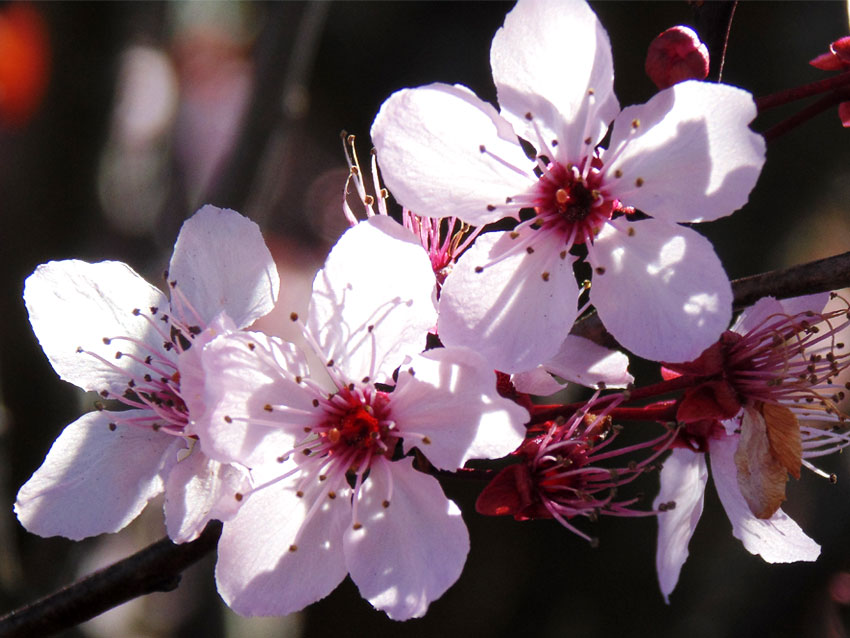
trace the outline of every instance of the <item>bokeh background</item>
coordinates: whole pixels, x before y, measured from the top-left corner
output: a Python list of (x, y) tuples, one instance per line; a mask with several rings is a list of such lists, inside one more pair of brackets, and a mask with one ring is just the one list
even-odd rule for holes
[[(153, 281), (159, 281), (181, 222), (205, 202), (236, 209), (260, 223), (282, 271), (282, 314), (305, 308), (312, 275), (345, 225), (341, 210), (346, 167), (339, 134), (344, 129), (357, 135), (361, 156), (368, 156), (370, 122), (384, 99), (396, 89), (438, 81), (464, 84), (495, 103), (488, 62), (489, 42), (512, 3), (292, 3), (0, 3), (0, 414), (0, 508), (0, 612), (12, 609), (133, 552), (164, 535), (161, 510), (155, 505), (123, 533), (79, 543), (34, 537), (20, 528), (11, 510), (17, 489), (39, 465), (60, 429), (92, 406), (92, 400), (56, 377), (30, 331), (21, 297), (24, 277), (50, 259), (122, 260)], [(523, 523), (479, 516), (472, 505), (481, 485), (445, 480), (445, 491), (460, 504), (472, 538), (472, 550), (460, 581), (419, 620), (395, 624), (362, 600), (350, 580), (308, 610), (283, 619), (240, 619), (218, 600), (212, 578), (212, 557), (187, 572), (177, 592), (147, 596), (66, 634), (70, 636), (137, 636), (141, 637), (380, 636), (845, 636), (850, 613), (850, 467), (841, 455), (819, 464), (840, 477), (836, 486), (809, 473), (790, 486), (786, 509), (824, 549), (816, 563), (772, 566), (747, 553), (735, 539), (712, 487), (671, 605), (663, 604), (654, 572), (655, 522), (652, 518), (577, 523), (601, 540), (597, 550), (551, 521)], [(850, 244), (850, 135), (832, 109), (770, 144), (767, 164), (748, 205), (733, 216), (698, 228), (712, 240), (731, 278), (844, 252)], [(731, 30), (724, 80), (761, 95), (825, 77), (806, 63), (849, 30), (845, 3), (741, 2)], [(623, 105), (643, 102), (656, 91), (642, 71), (646, 47), (655, 35), (671, 25), (693, 23), (689, 3), (591, 2), (609, 33), (613, 45), (617, 93)], [(761, 116), (753, 126), (760, 131), (796, 111), (794, 105)], [(648, 506), (658, 486), (654, 475), (642, 484)], [(286, 322), (270, 318), (264, 327), (281, 332)], [(563, 60), (563, 82), (570, 82), (570, 60)], [(639, 368), (644, 380), (654, 380), (652, 370)]]

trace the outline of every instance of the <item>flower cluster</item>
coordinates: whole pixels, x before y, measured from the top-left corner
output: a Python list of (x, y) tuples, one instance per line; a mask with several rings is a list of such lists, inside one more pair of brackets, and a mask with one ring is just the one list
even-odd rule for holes
[[(371, 605), (397, 620), (418, 617), (460, 577), (471, 542), (459, 509), (444, 493), (437, 477), (445, 473), (488, 478), (475, 508), (480, 514), (553, 519), (583, 539), (596, 540), (579, 526), (600, 516), (658, 516), (657, 568), (665, 600), (674, 588), (702, 507), (710, 457), (713, 479), (738, 539), (769, 562), (813, 560), (821, 550), (781, 509), (788, 475), (799, 477), (802, 466), (824, 475), (807, 460), (850, 445), (839, 377), (850, 365), (850, 357), (836, 334), (850, 323), (850, 307), (825, 310), (826, 294), (792, 300), (762, 299), (731, 327), (733, 291), (710, 242), (689, 225), (729, 215), (746, 203), (764, 163), (765, 141), (748, 126), (757, 113), (752, 97), (740, 88), (700, 81), (708, 71), (707, 49), (681, 27), (657, 41), (650, 65), (662, 89), (645, 104), (621, 108), (614, 93), (612, 55), (606, 31), (583, 0), (519, 0), (493, 39), (490, 56), (500, 109), (479, 99), (467, 88), (436, 83), (391, 94), (377, 114), (371, 132), (376, 148), (366, 172), (357, 158), (353, 136), (343, 136), (350, 172), (341, 209), (350, 223), (315, 276), (307, 316), (288, 315), (303, 335), (303, 348), (251, 328), (277, 304), (278, 272), (257, 226), (234, 211), (205, 206), (182, 226), (164, 282), (168, 296), (121, 263), (49, 262), (30, 275), (23, 292), (33, 329), (59, 377), (99, 396), (95, 409), (65, 428), (36, 472), (19, 492), (14, 511), (32, 533), (79, 538), (123, 529), (156, 495), (163, 494), (168, 536), (178, 544), (196, 538), (211, 519), (223, 522), (215, 577), (222, 599), (239, 614), (288, 615), (331, 593), (348, 574)], [(664, 381), (636, 388), (626, 354), (569, 332), (590, 305), (622, 348), (660, 365)], [(661, 462), (659, 495), (650, 506), (625, 491)], [(595, 389), (592, 399), (544, 406), (535, 399), (559, 392), (568, 381)], [(629, 421), (649, 422), (638, 440), (619, 436)], [(401, 224), (388, 213), (390, 191), (403, 208)], [(360, 222), (348, 200), (356, 196), (366, 213)], [(468, 469), (470, 459), (503, 460)]]

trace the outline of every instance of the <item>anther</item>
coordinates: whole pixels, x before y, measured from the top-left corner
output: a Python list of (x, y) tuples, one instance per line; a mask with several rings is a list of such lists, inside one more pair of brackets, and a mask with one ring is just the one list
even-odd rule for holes
[(299, 317), (297, 313), (295, 312), (291, 312), (290, 315), (290, 320), (294, 322), (296, 322), (297, 321)]

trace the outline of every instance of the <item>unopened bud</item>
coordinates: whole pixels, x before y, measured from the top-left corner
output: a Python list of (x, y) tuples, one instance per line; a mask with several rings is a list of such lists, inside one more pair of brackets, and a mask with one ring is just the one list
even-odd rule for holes
[(648, 76), (659, 89), (665, 89), (679, 82), (691, 79), (702, 80), (707, 77), (709, 69), (709, 54), (707, 48), (692, 29), (684, 26), (676, 26), (668, 29), (657, 36), (648, 47), (645, 69)]

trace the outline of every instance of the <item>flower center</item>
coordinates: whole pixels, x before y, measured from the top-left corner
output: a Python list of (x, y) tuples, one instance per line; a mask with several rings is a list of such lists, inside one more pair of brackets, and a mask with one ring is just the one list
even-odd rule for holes
[(366, 447), (372, 447), (381, 435), (379, 421), (375, 418), (371, 405), (359, 405), (348, 411), (340, 420), (338, 426), (332, 426), (328, 432), (328, 438), (332, 443), (342, 442), (351, 447), (361, 446)]
[(836, 378), (850, 366), (850, 353), (845, 348), (845, 344), (837, 340), (838, 332), (850, 325), (850, 305), (839, 310), (816, 313), (808, 311), (794, 315), (777, 314), (768, 318), (759, 326), (731, 342), (726, 354), (726, 358), (729, 380), (738, 392), (749, 400), (770, 403), (781, 403), (807, 411), (824, 411), (843, 423), (847, 417), (835, 405), (842, 401), (850, 384), (842, 385)]
[(350, 456), (355, 460), (374, 454), (391, 454), (394, 450), (397, 438), (392, 431), (392, 422), (388, 419), (389, 394), (368, 388), (360, 389), (345, 388), (331, 398), (326, 406), (326, 420), (316, 429), (322, 446), (331, 454)]
[(594, 158), (586, 175), (576, 166), (565, 166), (557, 162), (551, 162), (545, 166), (536, 186), (533, 201), (536, 214), (535, 224), (545, 227), (556, 229), (572, 239), (572, 243), (583, 243), (590, 241), (612, 215), (615, 207), (615, 202), (606, 199), (602, 192), (601, 162)]

